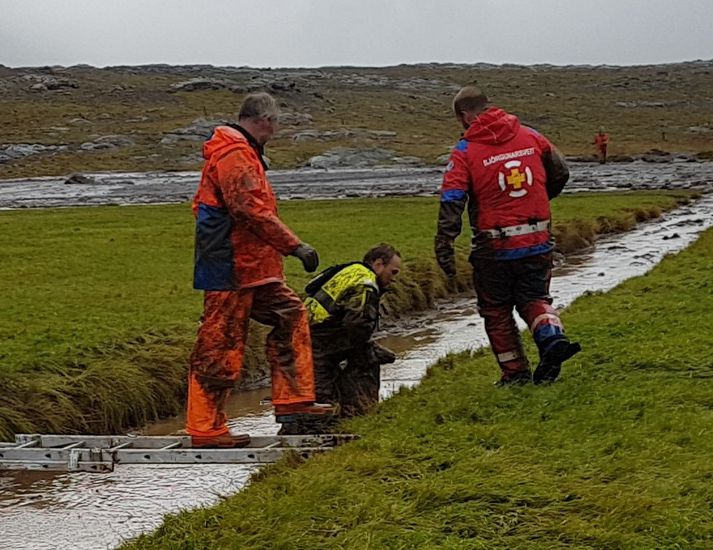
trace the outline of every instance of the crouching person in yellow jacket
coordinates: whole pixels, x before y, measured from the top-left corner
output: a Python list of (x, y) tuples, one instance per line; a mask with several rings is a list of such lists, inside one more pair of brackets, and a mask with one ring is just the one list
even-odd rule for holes
[(401, 271), (401, 255), (392, 245), (380, 244), (367, 252), (361, 262), (354, 262), (333, 266), (319, 274), (306, 287), (307, 297), (305, 304), (307, 310), (312, 338), (316, 397), (318, 401), (337, 405), (338, 412), (335, 417), (317, 418), (299, 415), (284, 418), (281, 434), (329, 433), (339, 418), (346, 418), (363, 414), (378, 401), (380, 381), (380, 365), (393, 362), (396, 355), (371, 339), (378, 327), (380, 299), (383, 293)]

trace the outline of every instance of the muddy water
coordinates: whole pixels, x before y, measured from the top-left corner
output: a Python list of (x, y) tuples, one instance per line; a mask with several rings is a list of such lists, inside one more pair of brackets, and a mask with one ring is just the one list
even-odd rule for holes
[[(30, 472), (0, 474), (0, 547), (16, 549), (43, 549), (66, 548), (87, 549), (110, 548), (133, 536), (158, 526), (164, 514), (187, 508), (207, 505), (243, 487), (254, 467), (222, 465), (196, 465), (183, 467), (149, 466), (119, 466), (112, 474), (54, 474)], [(552, 285), (556, 306), (563, 307), (587, 291), (606, 291), (625, 279), (648, 271), (666, 254), (680, 250), (692, 242), (700, 232), (713, 225), (713, 194), (692, 205), (676, 210), (625, 235), (600, 240), (594, 250), (570, 259), (567, 264), (557, 269)], [(383, 370), (382, 397), (386, 398), (400, 387), (417, 384), (430, 364), (446, 353), (480, 347), (485, 344), (484, 330), (475, 310), (472, 296), (465, 295), (441, 303), (434, 312), (412, 317), (389, 330), (383, 341), (400, 354), (397, 362)], [(260, 403), (268, 390), (259, 390), (237, 396), (231, 403), (232, 431), (258, 434), (274, 434), (278, 430), (268, 406)], [(170, 433), (183, 426), (180, 418), (152, 425), (145, 433)], [(497, 374), (493, 363), (493, 378)]]
[[(181, 203), (193, 197), (200, 175), (198, 172), (155, 172), (151, 173), (106, 173), (86, 174), (96, 179), (96, 185), (65, 185), (63, 177), (49, 177), (26, 179), (0, 180), (0, 208), (53, 207), (111, 204)], [(279, 199), (317, 199), (434, 194), (440, 185), (443, 167), (425, 168), (397, 168), (318, 170), (310, 169), (271, 171), (270, 178)], [(566, 191), (591, 190), (711, 187), (713, 183), (713, 162), (676, 162), (656, 164), (637, 162), (602, 165), (586, 163), (571, 163), (572, 177)]]

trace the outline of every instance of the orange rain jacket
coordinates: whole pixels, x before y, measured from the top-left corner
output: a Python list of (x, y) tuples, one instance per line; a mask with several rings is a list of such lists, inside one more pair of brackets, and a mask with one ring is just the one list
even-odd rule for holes
[(278, 217), (275, 194), (266, 176), (260, 146), (245, 130), (237, 126), (218, 126), (203, 148), (205, 162), (199, 187), (193, 201), (193, 211), (196, 218), (196, 235), (194, 288), (205, 290), (232, 290), (251, 287), (284, 280), (283, 257), (293, 252), (301, 241)]

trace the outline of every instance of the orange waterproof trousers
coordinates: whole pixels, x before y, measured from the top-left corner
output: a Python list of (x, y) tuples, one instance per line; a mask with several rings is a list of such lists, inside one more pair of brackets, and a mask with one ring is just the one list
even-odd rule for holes
[(190, 361), (187, 415), (187, 431), (190, 435), (213, 436), (228, 433), (224, 405), (241, 371), (250, 318), (273, 328), (267, 337), (266, 351), (272, 370), (272, 396), (274, 405), (313, 402), (315, 396), (311, 341), (306, 311), (299, 297), (282, 282), (275, 282), (235, 291), (205, 291), (204, 314)]

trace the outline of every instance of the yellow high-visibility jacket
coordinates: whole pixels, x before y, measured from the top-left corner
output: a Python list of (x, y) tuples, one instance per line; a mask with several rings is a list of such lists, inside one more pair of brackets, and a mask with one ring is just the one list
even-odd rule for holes
[(312, 280), (306, 287), (308, 297), (305, 302), (313, 334), (319, 334), (320, 329), (341, 329), (347, 333), (350, 340), (354, 346), (367, 341), (378, 327), (380, 291), (375, 273), (363, 263), (355, 262), (331, 267)]

